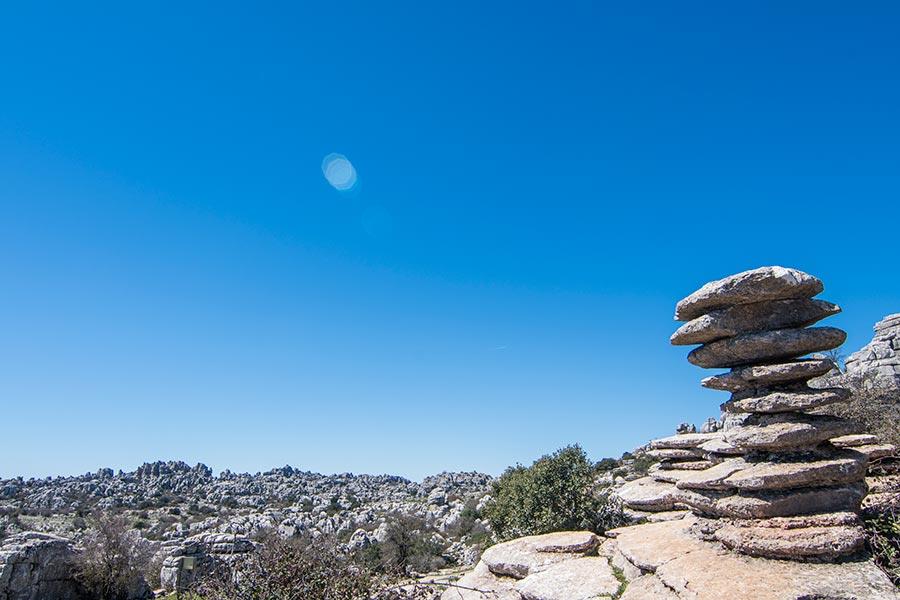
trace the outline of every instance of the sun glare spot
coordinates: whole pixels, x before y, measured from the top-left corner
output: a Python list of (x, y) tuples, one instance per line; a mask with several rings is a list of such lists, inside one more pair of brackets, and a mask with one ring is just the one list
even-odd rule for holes
[(328, 154), (323, 160), (322, 165), (323, 173), (327, 181), (337, 190), (344, 191), (352, 189), (357, 181), (357, 174), (355, 169), (351, 162), (344, 156), (336, 153)]

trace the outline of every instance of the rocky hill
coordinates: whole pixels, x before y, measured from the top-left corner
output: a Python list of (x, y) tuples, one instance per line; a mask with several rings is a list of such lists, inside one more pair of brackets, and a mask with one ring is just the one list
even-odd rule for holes
[(397, 476), (340, 474), (326, 475), (299, 470), (288, 466), (256, 474), (225, 472), (216, 475), (204, 464), (192, 466), (180, 461), (146, 463), (130, 473), (104, 469), (78, 476), (32, 479), (17, 478), (0, 480), (0, 535), (12, 535), (22, 531), (38, 531), (76, 538), (86, 526), (84, 517), (96, 510), (118, 509), (129, 515), (149, 540), (178, 540), (205, 532), (223, 532), (252, 536), (271, 531), (284, 535), (333, 535), (345, 542), (363, 546), (393, 514), (416, 517), (443, 542), (459, 561), (474, 560), (478, 553), (469, 556), (462, 539), (477, 523), (459, 528), (466, 507), (475, 508), (490, 486), (491, 476), (479, 473), (440, 473), (416, 482)]

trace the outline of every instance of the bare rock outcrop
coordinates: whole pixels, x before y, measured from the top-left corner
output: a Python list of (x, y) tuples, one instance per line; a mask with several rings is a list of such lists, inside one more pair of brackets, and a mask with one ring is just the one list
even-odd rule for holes
[(53, 535), (34, 532), (25, 532), (5, 539), (0, 547), (0, 600), (84, 600), (82, 592), (73, 575), (73, 568), (77, 555), (77, 550), (72, 542), (65, 538)]

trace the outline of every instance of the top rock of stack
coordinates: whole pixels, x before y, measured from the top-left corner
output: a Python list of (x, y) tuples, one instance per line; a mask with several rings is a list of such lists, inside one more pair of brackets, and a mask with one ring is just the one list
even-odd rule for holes
[(771, 300), (779, 300), (797, 298), (810, 298), (823, 291), (824, 285), (820, 279), (798, 270), (776, 266), (769, 266), (746, 271), (706, 284), (697, 291), (680, 301), (676, 306), (675, 319), (683, 321), (694, 319), (716, 309), (731, 306)]

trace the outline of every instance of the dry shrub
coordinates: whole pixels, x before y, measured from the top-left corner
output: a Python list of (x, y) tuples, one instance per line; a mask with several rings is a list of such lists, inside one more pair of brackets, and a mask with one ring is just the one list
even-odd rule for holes
[(152, 561), (152, 552), (148, 544), (141, 538), (140, 533), (130, 528), (128, 519), (123, 515), (96, 513), (93, 518), (93, 527), (85, 536), (83, 543), (83, 551), (79, 556), (77, 568), (77, 578), (89, 597), (99, 600), (132, 600), (151, 597), (150, 591), (144, 576)]

